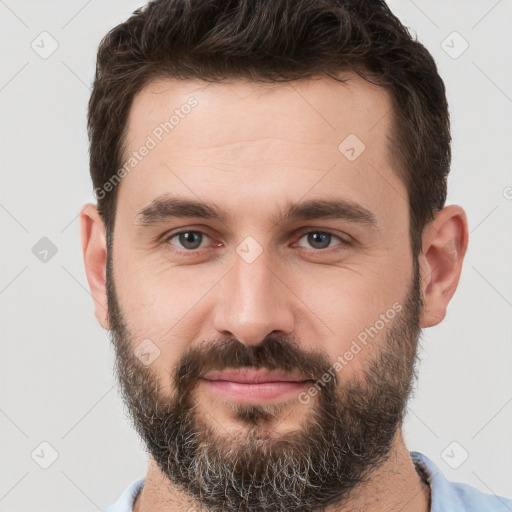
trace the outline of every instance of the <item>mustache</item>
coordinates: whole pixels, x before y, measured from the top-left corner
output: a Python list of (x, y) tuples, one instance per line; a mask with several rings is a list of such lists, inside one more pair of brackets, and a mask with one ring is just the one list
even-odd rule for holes
[(204, 341), (197, 346), (189, 349), (184, 353), (174, 371), (174, 377), (175, 389), (180, 393), (184, 392), (207, 373), (211, 371), (221, 371), (227, 369), (265, 369), (269, 371), (279, 371), (285, 373), (300, 372), (304, 379), (319, 380), (329, 369), (331, 365), (326, 355), (317, 350), (305, 351), (296, 340), (267, 336), (263, 341), (256, 345), (247, 345), (232, 337), (221, 341), (210, 342)]

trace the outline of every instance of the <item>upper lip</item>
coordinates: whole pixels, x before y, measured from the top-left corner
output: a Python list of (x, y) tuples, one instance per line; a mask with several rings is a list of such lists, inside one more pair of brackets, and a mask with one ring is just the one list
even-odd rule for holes
[(285, 381), (286, 382), (303, 382), (310, 379), (283, 373), (269, 371), (264, 369), (252, 370), (244, 369), (242, 370), (234, 370), (214, 371), (206, 373), (203, 378), (210, 380), (220, 380), (241, 383), (248, 383), (255, 384), (269, 382)]

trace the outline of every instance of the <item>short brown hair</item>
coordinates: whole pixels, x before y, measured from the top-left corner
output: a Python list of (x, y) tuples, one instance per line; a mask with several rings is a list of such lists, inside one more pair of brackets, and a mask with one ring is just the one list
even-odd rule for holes
[[(194, 79), (218, 81), (228, 78), (242, 78), (257, 82), (292, 81), (323, 74), (331, 76), (341, 71), (353, 70), (370, 82), (386, 88), (390, 93), (393, 107), (390, 140), (390, 154), (395, 157), (396, 167), (408, 190), (412, 255), (417, 256), (421, 249), (421, 236), (424, 227), (444, 205), (451, 157), (449, 116), (444, 85), (432, 56), (408, 31), (382, 0), (155, 0), (134, 12), (130, 18), (113, 29), (103, 39), (98, 50), (95, 80), (89, 104), (88, 129), (90, 144), (90, 171), (95, 191), (99, 189), (122, 167), (124, 137), (129, 113), (134, 96), (155, 78)], [(114, 226), (117, 191), (116, 186), (98, 198), (98, 208), (106, 227), (109, 239)]]

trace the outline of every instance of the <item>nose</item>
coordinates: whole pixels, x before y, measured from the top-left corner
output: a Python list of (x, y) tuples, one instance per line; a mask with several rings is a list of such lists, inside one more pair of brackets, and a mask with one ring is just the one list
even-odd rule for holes
[(230, 271), (220, 283), (218, 303), (215, 310), (214, 323), (216, 330), (224, 335), (233, 335), (242, 343), (249, 345), (259, 344), (264, 338), (272, 333), (290, 333), (294, 331), (293, 295), (282, 278), (278, 277), (277, 270), (272, 267), (268, 259), (261, 256), (255, 261), (248, 263), (241, 258), (235, 258), (234, 268)]

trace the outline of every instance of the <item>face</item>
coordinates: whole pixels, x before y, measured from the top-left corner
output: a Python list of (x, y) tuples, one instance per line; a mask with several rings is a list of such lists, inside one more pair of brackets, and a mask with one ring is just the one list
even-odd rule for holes
[(151, 83), (134, 99), (125, 142), (125, 157), (133, 159), (119, 186), (117, 212), (107, 272), (109, 323), (117, 353), (117, 365), (122, 388), (136, 426), (162, 472), (206, 505), (209, 510), (257, 510), (307, 510), (341, 501), (386, 457), (400, 424), (412, 380), (421, 305), (419, 273), (410, 251), (407, 193), (387, 149), (391, 106), (387, 93), (352, 74), (345, 85), (326, 78), (284, 84), (258, 85), (242, 82), (205, 83), (162, 81)]

